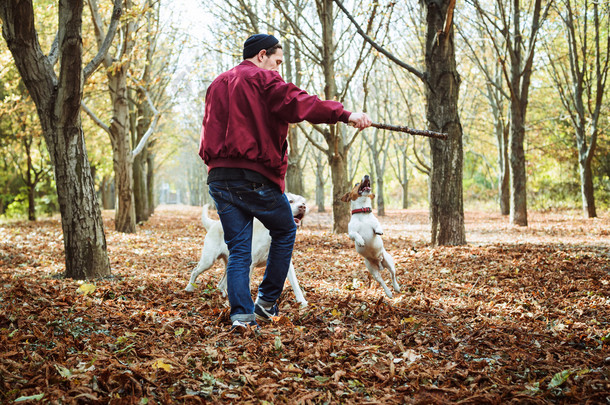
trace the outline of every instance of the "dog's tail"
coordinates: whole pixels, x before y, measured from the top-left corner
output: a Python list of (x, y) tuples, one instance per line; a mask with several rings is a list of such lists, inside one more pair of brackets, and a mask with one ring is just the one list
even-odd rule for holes
[(209, 204), (206, 204), (203, 206), (201, 218), (202, 224), (206, 230), (207, 231), (218, 221), (216, 221), (208, 217), (208, 210)]

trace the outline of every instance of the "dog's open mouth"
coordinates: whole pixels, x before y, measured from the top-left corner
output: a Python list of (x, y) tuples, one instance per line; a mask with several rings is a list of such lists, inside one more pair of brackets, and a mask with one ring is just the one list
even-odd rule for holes
[(368, 176), (365, 176), (361, 182), (358, 189), (358, 194), (360, 194), (360, 195), (364, 192), (370, 192), (371, 190), (370, 184), (370, 180)]
[(301, 220), (303, 219), (304, 215), (303, 213), (299, 213), (293, 217), (294, 219), (295, 224), (296, 222), (297, 227), (301, 225)]

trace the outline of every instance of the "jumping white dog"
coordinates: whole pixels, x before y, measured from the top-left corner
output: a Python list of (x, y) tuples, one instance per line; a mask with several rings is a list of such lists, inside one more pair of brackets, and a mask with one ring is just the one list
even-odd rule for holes
[[(226, 272), (229, 251), (224, 239), (224, 232), (220, 221), (208, 218), (208, 204), (203, 207), (202, 216), (202, 223), (207, 232), (205, 237), (200, 260), (197, 266), (191, 273), (190, 279), (185, 290), (191, 292), (195, 290), (196, 286), (195, 282), (197, 277), (203, 272), (209, 269), (219, 257), (224, 261), (225, 269), (223, 277), (218, 286), (225, 296), (227, 291)], [(252, 261), (250, 269), (250, 276), (255, 267), (264, 267), (267, 261), (271, 240), (269, 232), (258, 219), (254, 219), (253, 225), (252, 248)], [(307, 212), (306, 200), (302, 196), (290, 193), (285, 193), (290, 203), (296, 225), (300, 226), (301, 221)], [(304, 297), (298, 282), (294, 268), (291, 260), (287, 276), (295, 295), (295, 300), (303, 306), (307, 306), (307, 302)]]
[(396, 292), (400, 292), (400, 288), (397, 282), (394, 260), (387, 252), (384, 248), (382, 240), (380, 236), (384, 233), (379, 222), (372, 212), (372, 200), (376, 196), (371, 193), (370, 180), (369, 176), (365, 175), (361, 182), (357, 183), (350, 192), (346, 193), (341, 199), (344, 202), (350, 202), (352, 216), (348, 226), (348, 232), (349, 236), (355, 243), (356, 251), (364, 258), (365, 264), (372, 277), (382, 286), (387, 296), (392, 298), (392, 293), (385, 283), (380, 273), (383, 268), (388, 269), (391, 275), (393, 287)]

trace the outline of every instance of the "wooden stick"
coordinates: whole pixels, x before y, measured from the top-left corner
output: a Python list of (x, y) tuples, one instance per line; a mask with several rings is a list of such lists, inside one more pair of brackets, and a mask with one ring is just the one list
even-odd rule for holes
[(409, 134), (428, 137), (445, 140), (448, 139), (448, 134), (427, 130), (414, 129), (404, 126), (400, 126), (378, 123), (374, 122), (370, 125), (376, 128), (407, 133)]

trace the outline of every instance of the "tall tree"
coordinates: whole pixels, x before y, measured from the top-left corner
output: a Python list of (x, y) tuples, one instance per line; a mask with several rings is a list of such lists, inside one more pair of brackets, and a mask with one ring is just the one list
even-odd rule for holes
[[(502, 63), (504, 75), (510, 91), (510, 173), (511, 185), (510, 220), (513, 225), (528, 226), (527, 213), (527, 198), (524, 142), (525, 138), (526, 115), (529, 99), (530, 86), (537, 40), (541, 25), (546, 18), (553, 0), (546, 2), (544, 10), (542, 8), (542, 0), (533, 0), (531, 11), (522, 6), (520, 0), (496, 0), (497, 7), (493, 10), (478, 0), (472, 0), (477, 12), (483, 22), (499, 59)], [(522, 17), (527, 17), (531, 18), (528, 32), (522, 21)], [(498, 36), (502, 38), (500, 43)]]
[(374, 41), (359, 25), (339, 0), (334, 0), (356, 27), (358, 33), (376, 49), (394, 62), (419, 78), (426, 87), (426, 115), (429, 129), (449, 133), (449, 140), (430, 139), (432, 164), (430, 171), (429, 199), (431, 226), (431, 242), (435, 245), (459, 245), (466, 244), (464, 220), (462, 182), (463, 160), (462, 131), (458, 112), (459, 76), (456, 69), (453, 21), (453, 13), (456, 0), (427, 0), (423, 2), (426, 12), (425, 73), (405, 63)]
[[(510, 127), (506, 115), (506, 105), (511, 96), (507, 92), (501, 65), (496, 62), (496, 58), (492, 56), (494, 52), (486, 42), (481, 40), (473, 41), (471, 27), (463, 27), (459, 32), (469, 51), (468, 56), (483, 74), (485, 81), (485, 86), (476, 86), (481, 95), (486, 99), (493, 118), (493, 131), (496, 137), (497, 151), (497, 165), (498, 197), (501, 215), (510, 215), (510, 177), (509, 154), (509, 135)], [(475, 22), (477, 35), (473, 38), (485, 37), (485, 29)], [(505, 48), (501, 44), (499, 48)]]
[(169, 110), (176, 102), (175, 92), (180, 91), (182, 86), (173, 86), (172, 95), (168, 94), (168, 88), (172, 82), (176, 70), (182, 66), (179, 60), (184, 46), (183, 35), (171, 26), (161, 31), (160, 10), (163, 2), (156, 0), (146, 0), (145, 15), (146, 20), (143, 40), (138, 42), (134, 51), (134, 59), (132, 66), (134, 73), (135, 97), (130, 97), (133, 107), (131, 113), (132, 124), (131, 128), (133, 145), (140, 145), (144, 139), (143, 151), (138, 154), (134, 154), (133, 171), (134, 181), (134, 197), (137, 223), (146, 220), (154, 211), (155, 206), (154, 195), (154, 170), (155, 146), (159, 142), (152, 134), (157, 132), (155, 121), (159, 119), (161, 112)]
[(569, 116), (573, 126), (576, 140), (580, 177), (583, 213), (590, 218), (597, 217), (594, 194), (592, 163), (597, 145), (600, 117), (607, 80), (610, 60), (610, 18), (608, 5), (602, 6), (596, 1), (585, 1), (576, 5), (570, 0), (563, 0), (557, 10), (565, 28), (564, 32), (566, 37), (568, 66), (562, 63), (563, 56), (557, 51), (564, 48), (548, 47), (551, 76), (559, 93), (560, 99)]
[(425, 57), (427, 80), (426, 95), (428, 124), (430, 129), (448, 133), (450, 137), (445, 141), (430, 138), (431, 155), (432, 161), (430, 177), (430, 195), (431, 241), (432, 245), (459, 245), (466, 244), (463, 205), (462, 175), (463, 171), (463, 149), (462, 130), (458, 110), (458, 101), (460, 80), (456, 66), (453, 21), (453, 13), (456, 0), (427, 1), (427, 23)]
[[(34, 24), (34, 8), (31, 0), (5, 0), (0, 5), (0, 17), (3, 23), (2, 33), (12, 54), (21, 76), (36, 106), (46, 144), (53, 164), (62, 221), (66, 266), (65, 277), (81, 279), (110, 275), (110, 269), (102, 220), (86, 150), (80, 115), (80, 106), (84, 82), (100, 64), (112, 41), (122, 11), (120, 0), (115, 0), (111, 21), (102, 46), (96, 56), (83, 69), (82, 20), (83, 0), (60, 0), (58, 11), (58, 32), (52, 48), (48, 56), (43, 53)], [(56, 74), (53, 67), (59, 57), (59, 78)]]
[[(304, 153), (301, 147), (299, 133), (296, 125), (290, 125), (288, 131), (287, 139), (289, 147), (288, 154), (288, 165), (286, 175), (286, 189), (295, 194), (304, 195), (304, 189), (302, 171), (302, 160)], [(297, 87), (301, 86), (302, 71), (301, 60), (301, 54), (298, 41), (293, 44), (289, 41), (286, 41), (283, 46), (284, 54), (284, 68), (286, 81), (294, 83)], [(290, 28), (286, 19), (283, 23), (283, 31), (288, 33)], [(303, 8), (297, 1), (294, 6), (297, 11)]]
[[(106, 54), (103, 62), (105, 69), (112, 110), (112, 118), (109, 125), (103, 124), (101, 120), (91, 117), (109, 134), (113, 152), (113, 163), (118, 204), (115, 211), (115, 227), (118, 232), (132, 233), (136, 232), (136, 223), (132, 173), (133, 159), (131, 151), (129, 111), (127, 77), (129, 72), (131, 53), (135, 43), (135, 34), (136, 24), (132, 8), (132, 0), (123, 0), (123, 6), (127, 12), (127, 17), (122, 19), (120, 29), (122, 41), (119, 45), (117, 55)], [(103, 38), (104, 24), (98, 9), (97, 0), (88, 0), (99, 50), (103, 45)], [(85, 108), (89, 115), (94, 114), (90, 109)]]
[[(106, 71), (108, 89), (111, 101), (112, 117), (109, 125), (104, 124), (90, 109), (84, 105), (84, 109), (98, 125), (108, 133), (112, 145), (113, 155), (113, 163), (117, 200), (118, 204), (115, 211), (115, 227), (117, 231), (127, 233), (136, 233), (136, 216), (134, 192), (133, 167), (134, 159), (142, 150), (148, 138), (140, 140), (140, 144), (132, 149), (130, 111), (128, 82), (132, 56), (132, 52), (136, 43), (136, 31), (138, 27), (138, 21), (142, 14), (139, 10), (134, 9), (134, 3), (130, 0), (123, 0), (123, 4), (127, 17), (121, 20), (120, 30), (122, 40), (115, 55), (107, 54), (103, 60)], [(98, 8), (97, 0), (88, 0), (99, 50), (103, 45), (103, 32), (104, 24)], [(148, 128), (153, 132), (157, 121), (153, 120)]]

